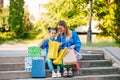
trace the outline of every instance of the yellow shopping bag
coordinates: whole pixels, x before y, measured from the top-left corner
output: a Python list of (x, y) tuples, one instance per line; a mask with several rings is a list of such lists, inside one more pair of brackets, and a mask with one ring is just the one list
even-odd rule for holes
[(55, 41), (49, 41), (48, 46), (49, 46), (48, 53), (48, 58), (53, 59), (57, 59), (58, 55), (58, 51), (60, 46), (60, 43)]
[(53, 64), (59, 65), (62, 64), (62, 60), (66, 54), (68, 50), (67, 48), (60, 50), (58, 58), (55, 60), (53, 60)]

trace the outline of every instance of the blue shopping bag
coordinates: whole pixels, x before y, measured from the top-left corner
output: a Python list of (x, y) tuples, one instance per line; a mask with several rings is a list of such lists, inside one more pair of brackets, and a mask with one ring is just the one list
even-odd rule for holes
[(45, 66), (45, 62), (44, 58), (40, 59), (32, 59), (32, 78), (45, 78), (46, 77)]

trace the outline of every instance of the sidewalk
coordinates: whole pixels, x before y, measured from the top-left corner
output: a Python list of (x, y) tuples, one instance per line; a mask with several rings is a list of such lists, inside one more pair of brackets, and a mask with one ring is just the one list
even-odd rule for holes
[(3, 50), (1, 51), (6, 50), (27, 50), (27, 49), (29, 45), (30, 44), (4, 44), (0, 45), (0, 51)]

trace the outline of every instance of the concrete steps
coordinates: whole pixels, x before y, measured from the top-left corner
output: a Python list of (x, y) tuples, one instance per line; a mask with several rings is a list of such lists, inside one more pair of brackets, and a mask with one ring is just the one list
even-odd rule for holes
[[(93, 75), (106, 75), (115, 74), (119, 74), (120, 73), (118, 68), (114, 67), (93, 67), (91, 68), (80, 68), (79, 71), (74, 71), (74, 76), (78, 76)], [(21, 78), (31, 78), (31, 72), (27, 72), (24, 70), (19, 70), (15, 71), (0, 71), (0, 78), (4, 79), (8, 79)], [(47, 77), (51, 77), (51, 72), (48, 70), (46, 70), (46, 75)]]
[[(88, 67), (104, 67), (111, 66), (112, 65), (111, 61), (107, 60), (81, 60), (80, 62), (79, 60), (80, 66), (81, 68)], [(24, 70), (24, 65), (25, 67), (24, 62), (18, 62), (16, 63), (0, 63), (0, 71), (4, 71), (13, 70)], [(46, 69), (48, 69), (47, 63), (46, 65)]]
[(79, 71), (79, 75), (100, 75), (113, 74), (120, 74), (119, 69), (120, 68), (112, 67), (92, 67), (88, 68), (80, 68)]
[[(6, 56), (8, 55), (3, 55), (1, 56), (0, 57), (0, 63), (7, 63), (11, 62), (9, 63), (20, 62), (24, 62), (25, 55), (24, 57), (24, 55), (20, 56), (22, 55), (18, 56), (14, 55)], [(81, 53), (83, 56), (82, 60), (103, 60), (104, 59), (104, 55), (102, 54), (91, 54)], [(0, 54), (1, 54), (1, 53), (0, 52)], [(10, 53), (9, 52), (9, 54), (10, 54)]]
[[(46, 67), (46, 73), (47, 77), (45, 78), (42, 79), (46, 80), (120, 80), (120, 69), (116, 67), (113, 67), (112, 65), (112, 61), (110, 60), (105, 60), (104, 58), (103, 51), (95, 51), (95, 53), (92, 49), (92, 51), (84, 51), (80, 53), (84, 56), (83, 57), (80, 61), (79, 60), (80, 66), (79, 70), (75, 71), (74, 72), (74, 77), (72, 78), (54, 78), (56, 79), (51, 78), (51, 73), (48, 69), (47, 64)], [(12, 56), (1, 56), (0, 59), (0, 78), (1, 80), (6, 79), (13, 79), (11, 80), (16, 79), (14, 80), (19, 79), (24, 80), (22, 79), (28, 80), (32, 80), (30, 79), (34, 80), (34, 78), (31, 78), (31, 72), (26, 72), (24, 69), (24, 60), (25, 56), (18, 56), (14, 55)], [(40, 80), (42, 80), (41, 78), (37, 78)]]
[[(34, 78), (24, 79), (27, 80), (120, 80), (120, 74), (112, 74), (108, 75), (94, 75), (80, 76), (75, 76), (72, 78)], [(24, 80), (22, 79), (11, 79), (14, 80)]]

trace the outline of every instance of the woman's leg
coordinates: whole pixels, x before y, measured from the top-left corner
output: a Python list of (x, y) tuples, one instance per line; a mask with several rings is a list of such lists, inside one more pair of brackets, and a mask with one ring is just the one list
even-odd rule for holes
[(69, 68), (68, 71), (68, 75), (69, 77), (73, 77), (73, 73), (72, 68)]
[(68, 77), (68, 73), (67, 68), (63, 68), (63, 77)]

